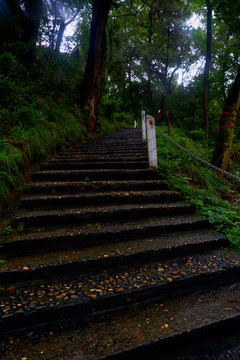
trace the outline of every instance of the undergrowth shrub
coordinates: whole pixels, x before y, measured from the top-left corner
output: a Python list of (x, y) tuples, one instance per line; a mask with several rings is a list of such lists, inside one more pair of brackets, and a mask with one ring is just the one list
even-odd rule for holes
[(231, 160), (239, 164), (240, 164), (240, 142), (239, 142), (235, 144), (233, 144), (231, 155)]
[[(161, 134), (157, 132), (157, 144), (159, 167), (159, 175), (166, 180), (170, 188), (181, 191), (185, 196), (185, 198), (197, 208), (198, 212), (207, 217), (217, 230), (227, 235), (230, 242), (233, 247), (240, 249), (240, 199), (238, 191), (240, 184), (226, 179), (221, 179), (214, 171), (193, 158), (177, 147)], [(171, 137), (178, 143), (185, 147), (190, 151), (204, 159), (209, 161), (211, 152), (202, 146), (202, 141), (194, 142), (181, 133), (180, 129), (171, 129)], [(162, 127), (162, 130), (167, 133), (166, 127)]]
[[(77, 142), (93, 138), (93, 134), (90, 128), (89, 119), (84, 119), (83, 114), (78, 105), (79, 101), (79, 87), (83, 73), (80, 61), (63, 54), (57, 56), (49, 49), (37, 49), (37, 62), (27, 69), (10, 53), (0, 54), (0, 121), (1, 125), (0, 130), (0, 210), (8, 204), (9, 195), (21, 187), (24, 173), (33, 163), (39, 163), (51, 154), (72, 145)], [(102, 109), (100, 104), (100, 118), (101, 128), (99, 134), (113, 132), (123, 127), (130, 126), (125, 122), (129, 120), (129, 115), (119, 111), (117, 102), (103, 98)]]

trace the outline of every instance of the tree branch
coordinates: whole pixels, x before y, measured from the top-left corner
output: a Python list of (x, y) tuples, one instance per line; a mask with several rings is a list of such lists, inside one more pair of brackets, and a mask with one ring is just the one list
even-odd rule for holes
[(75, 20), (80, 11), (81, 10), (77, 10), (76, 12), (70, 20), (65, 23), (66, 27), (67, 26)]

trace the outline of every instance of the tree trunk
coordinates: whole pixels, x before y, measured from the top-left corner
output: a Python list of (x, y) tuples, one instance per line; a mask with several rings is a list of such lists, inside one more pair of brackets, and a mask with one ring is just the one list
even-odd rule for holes
[(212, 164), (226, 171), (228, 169), (230, 156), (231, 154), (233, 138), (234, 130), (235, 125), (240, 104), (240, 67), (239, 67), (237, 75), (233, 84), (230, 90), (222, 113), (219, 117), (220, 121), (216, 146), (213, 155), (212, 160)]
[(149, 106), (150, 112), (152, 115), (153, 111), (152, 95), (152, 88), (151, 84), (152, 86), (151, 73), (149, 69), (147, 74), (148, 78), (148, 82), (147, 80), (148, 88), (148, 94)]
[(63, 36), (65, 30), (67, 25), (64, 21), (65, 20), (61, 20), (59, 30), (57, 36), (57, 38), (55, 48), (55, 53), (59, 53), (60, 47), (62, 42)]
[(129, 92), (129, 96), (131, 103), (134, 114), (134, 118), (137, 122), (138, 118), (138, 115), (136, 111), (136, 106), (133, 95), (132, 81), (131, 76), (131, 70), (130, 65), (127, 69), (128, 76), (129, 82), (129, 87), (128, 85)]
[(169, 51), (170, 43), (169, 45), (170, 37), (170, 30), (168, 27), (167, 38), (167, 54), (165, 66), (165, 75), (164, 80), (165, 84), (165, 88), (166, 106), (166, 111), (167, 121), (168, 131), (168, 135), (170, 135), (170, 125), (169, 114), (168, 97), (168, 81), (167, 79), (168, 75), (169, 57)]
[[(148, 69), (148, 74), (147, 72), (148, 80), (147, 82), (148, 86), (148, 96), (150, 112), (152, 115), (153, 111), (153, 107), (152, 94), (152, 81), (151, 72), (149, 68)], [(151, 44), (152, 42), (152, 33), (153, 19), (152, 8), (150, 8), (149, 13), (149, 26), (148, 43)], [(150, 69), (152, 66), (152, 61), (150, 61)]]
[(28, 46), (26, 56), (26, 60), (28, 63), (32, 63), (34, 59), (37, 38), (40, 25), (41, 13), (42, 4), (42, 0), (29, 0), (27, 1), (26, 2), (25, 9), (26, 17), (23, 30), (22, 40), (27, 43), (28, 43)]
[(60, 24), (59, 31), (58, 31), (56, 43), (55, 48), (55, 53), (59, 53), (60, 52), (60, 48), (63, 38), (64, 33), (67, 26), (71, 24), (76, 18), (79, 12), (80, 11), (76, 11), (72, 18), (69, 21), (65, 22), (66, 21), (62, 18), (60, 22)]
[(107, 55), (105, 63), (105, 78), (106, 96), (108, 99), (109, 95), (109, 83), (108, 79), (109, 73), (109, 66), (111, 62), (112, 57), (113, 43), (113, 36), (112, 21), (111, 17), (110, 17), (107, 22), (108, 42), (107, 51)]
[(206, 0), (207, 12), (207, 37), (206, 56), (205, 69), (204, 73), (203, 88), (203, 99), (204, 121), (204, 127), (206, 143), (208, 144), (209, 128), (209, 115), (208, 94), (208, 81), (210, 68), (211, 58), (211, 51), (212, 29), (212, 7), (210, 1), (211, 0)]
[(106, 44), (106, 39), (105, 32), (111, 0), (94, 0), (93, 2), (91, 27), (90, 40), (87, 62), (85, 69), (84, 76), (81, 88), (81, 105), (85, 108), (89, 109), (89, 112), (92, 130), (94, 130), (97, 117), (97, 111), (100, 95), (103, 62)]
[(55, 39), (56, 25), (57, 22), (56, 15), (53, 20), (53, 24), (52, 29), (49, 30), (49, 39), (50, 49), (53, 50), (54, 50)]

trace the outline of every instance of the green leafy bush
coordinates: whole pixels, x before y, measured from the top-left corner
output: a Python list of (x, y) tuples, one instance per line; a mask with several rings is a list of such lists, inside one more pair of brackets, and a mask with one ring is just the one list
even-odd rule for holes
[[(232, 246), (240, 250), (240, 199), (238, 193), (239, 183), (230, 182), (226, 179), (221, 179), (212, 169), (205, 166), (184, 152), (173, 144), (169, 140), (159, 133), (157, 134), (157, 144), (159, 164), (159, 173), (167, 182), (170, 188), (181, 191), (189, 202), (196, 206), (198, 212), (208, 218), (210, 222), (215, 226), (217, 230), (227, 235)], [(200, 139), (194, 142), (181, 133), (180, 129), (171, 129), (171, 137), (177, 142), (185, 145), (187, 149), (196, 154), (201, 156), (204, 160), (209, 160), (210, 151), (203, 147)], [(166, 129), (164, 126), (162, 129), (166, 134)]]

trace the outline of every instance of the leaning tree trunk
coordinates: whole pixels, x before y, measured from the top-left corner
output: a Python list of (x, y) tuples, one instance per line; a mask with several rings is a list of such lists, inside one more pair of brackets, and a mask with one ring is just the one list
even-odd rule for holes
[(231, 154), (235, 123), (236, 123), (237, 116), (240, 104), (240, 67), (239, 67), (237, 75), (233, 84), (229, 92), (223, 111), (219, 117), (220, 122), (218, 132), (217, 143), (213, 155), (212, 160), (212, 164), (226, 171), (228, 169), (230, 156)]
[(212, 28), (212, 8), (211, 4), (209, 0), (206, 0), (207, 10), (207, 37), (206, 56), (205, 69), (204, 73), (203, 88), (203, 99), (204, 121), (204, 126), (206, 143), (208, 144), (209, 128), (209, 115), (208, 94), (208, 81), (210, 68), (211, 58), (211, 50)]
[(60, 24), (59, 30), (57, 36), (56, 43), (54, 51), (58, 54), (60, 52), (60, 48), (63, 38), (63, 36), (67, 26), (71, 24), (76, 18), (79, 12), (79, 11), (80, 10), (76, 11), (72, 18), (66, 22), (65, 21), (63, 18), (61, 19)]
[(64, 21), (65, 20), (61, 20), (59, 29), (56, 42), (55, 49), (54, 48), (55, 53), (59, 53), (64, 33), (65, 30), (67, 25)]
[(89, 109), (89, 112), (92, 130), (94, 130), (97, 117), (97, 110), (100, 97), (101, 84), (102, 74), (102, 69), (106, 44), (106, 39), (105, 32), (111, 0), (94, 0), (93, 2), (91, 27), (90, 40), (87, 63), (85, 69), (83, 81), (81, 87), (81, 105), (85, 108)]

